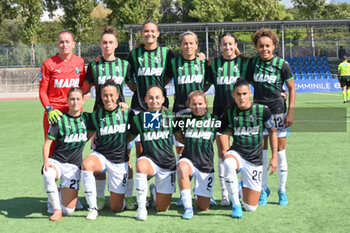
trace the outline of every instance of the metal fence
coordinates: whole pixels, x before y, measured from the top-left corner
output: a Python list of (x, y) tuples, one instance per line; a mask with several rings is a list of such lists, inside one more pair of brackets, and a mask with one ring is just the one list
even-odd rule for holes
[[(47, 46), (48, 47), (40, 46), (33, 49), (30, 47), (0, 47), (0, 67), (4, 68), (23, 67), (40, 67), (43, 62), (48, 58), (58, 53), (57, 47)], [(85, 62), (87, 63), (97, 57), (95, 56), (101, 55), (101, 50), (99, 45), (82, 45), (80, 48), (80, 56), (84, 58)], [(120, 44), (115, 52), (117, 56), (126, 59), (128, 52), (128, 44)], [(76, 54), (78, 54), (76, 47), (73, 52)]]
[[(39, 47), (35, 47), (33, 51), (30, 47), (0, 47), (0, 67), (38, 67), (48, 58), (54, 55), (58, 52), (58, 48), (50, 46), (46, 47), (41, 46)], [(343, 46), (346, 51), (350, 54), (350, 40), (317, 40), (313, 41), (309, 40), (304, 40), (300, 41), (285, 41), (285, 49), (284, 53), (286, 57), (301, 56), (326, 56), (330, 58), (336, 60), (338, 55), (339, 46)], [(82, 45), (80, 48), (80, 56), (84, 58), (85, 62), (87, 63), (94, 59), (96, 56), (101, 54), (101, 48), (97, 45)], [(238, 46), (241, 52), (247, 56), (252, 56), (256, 54), (256, 51), (251, 41), (247, 42), (239, 42)], [(129, 44), (119, 44), (119, 45), (116, 51), (116, 55), (121, 58), (126, 59), (129, 49)], [(219, 55), (218, 44), (212, 41), (209, 45), (209, 57), (215, 57)], [(175, 54), (180, 52), (178, 44), (167, 44), (174, 50)], [(282, 47), (280, 43), (277, 49), (276, 47), (276, 53), (282, 57)], [(206, 43), (200, 43), (199, 47), (201, 51), (205, 51)], [(75, 49), (73, 53), (77, 54), (77, 49)]]

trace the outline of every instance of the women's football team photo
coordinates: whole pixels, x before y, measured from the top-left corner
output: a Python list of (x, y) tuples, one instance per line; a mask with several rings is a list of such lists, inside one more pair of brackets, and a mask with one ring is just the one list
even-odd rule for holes
[[(286, 139), (289, 135), (289, 128), (293, 123), (293, 112), (296, 96), (293, 76), (289, 63), (274, 53), (280, 39), (272, 29), (261, 28), (252, 35), (252, 42), (256, 50), (256, 56), (246, 57), (240, 53), (235, 35), (228, 33), (221, 34), (219, 43), (221, 55), (215, 58), (207, 59), (204, 53), (199, 52), (197, 34), (191, 31), (182, 32), (179, 38), (180, 55), (176, 55), (167, 47), (158, 45), (159, 32), (157, 22), (147, 21), (142, 25), (141, 34), (142, 42), (131, 50), (126, 60), (116, 57), (115, 52), (118, 46), (117, 31), (112, 27), (106, 27), (99, 38), (102, 54), (89, 63), (86, 70), (83, 58), (72, 54), (75, 44), (74, 35), (69, 31), (61, 31), (57, 38), (58, 53), (44, 62), (41, 67), (39, 94), (44, 111), (43, 121), (44, 135), (42, 177), (48, 200), (48, 211), (51, 221), (57, 221), (83, 207), (78, 198), (78, 192), (81, 185), (89, 210), (86, 219), (95, 221), (106, 204), (105, 192), (106, 184), (110, 193), (109, 206), (111, 211), (135, 210), (136, 220), (145, 221), (148, 217), (148, 208), (154, 208), (158, 211), (167, 211), (170, 207), (173, 193), (180, 189), (180, 198), (176, 205), (183, 207), (182, 219), (188, 220), (194, 218), (194, 207), (201, 211), (208, 211), (211, 205), (216, 205), (213, 195), (215, 176), (219, 178), (221, 193), (220, 207), (228, 209), (226, 214), (238, 219), (243, 217), (244, 211), (254, 212), (259, 205), (266, 205), (271, 191), (277, 192), (280, 206), (288, 205), (286, 186), (288, 173)], [(93, 113), (83, 110), (85, 96), (93, 86), (97, 89)], [(268, 186), (268, 175), (275, 172), (278, 178), (278, 190), (270, 190)], [(169, 103), (166, 87), (172, 81), (175, 89), (173, 107)], [(133, 93), (130, 107), (125, 102), (123, 91), (125, 84)], [(210, 103), (205, 93), (212, 85), (215, 90), (214, 102)], [(83, 159), (83, 148), (90, 139), (92, 152)], [(136, 164), (130, 164), (131, 148), (136, 150)], [(216, 142), (218, 161), (216, 170), (214, 164), (214, 142)], [(268, 158), (268, 147), (273, 157)], [(134, 190), (136, 194), (136, 203), (133, 197)], [(55, 184), (60, 179), (60, 185)]]

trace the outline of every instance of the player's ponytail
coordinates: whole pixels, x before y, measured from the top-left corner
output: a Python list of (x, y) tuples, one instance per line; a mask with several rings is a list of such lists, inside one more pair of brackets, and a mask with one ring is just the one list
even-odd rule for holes
[(113, 27), (109, 26), (105, 27), (105, 28), (102, 34), (101, 35), (100, 41), (105, 34), (110, 34), (115, 36), (115, 37), (117, 41), (118, 36), (117, 38), (117, 33), (115, 29)]
[(117, 94), (118, 92), (118, 90), (117, 85), (113, 79), (110, 79), (106, 80), (106, 82), (101, 86), (101, 90), (108, 86), (111, 86), (116, 88)]

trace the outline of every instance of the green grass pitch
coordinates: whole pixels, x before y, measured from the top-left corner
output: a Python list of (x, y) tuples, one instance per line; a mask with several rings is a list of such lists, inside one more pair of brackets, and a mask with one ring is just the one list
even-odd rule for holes
[[(40, 171), (42, 164), (42, 146), (44, 142), (42, 124), (43, 108), (38, 100), (0, 101), (0, 232), (152, 232), (331, 232), (350, 232), (350, 159), (349, 146), (350, 138), (349, 127), (343, 128), (343, 132), (299, 132), (308, 130), (307, 123), (298, 128), (297, 132), (292, 131), (290, 136), (287, 140), (287, 155), (289, 167), (287, 190), (289, 205), (285, 207), (278, 206), (277, 183), (276, 173), (269, 177), (269, 186), (272, 192), (268, 200), (268, 205), (259, 207), (255, 213), (243, 212), (243, 218), (239, 220), (230, 218), (232, 208), (212, 207), (209, 211), (199, 212), (195, 207), (195, 216), (190, 222), (180, 219), (184, 208), (176, 207), (175, 203), (179, 197), (179, 190), (174, 194), (169, 212), (156, 213), (154, 209), (149, 210), (148, 220), (144, 222), (139, 222), (135, 220), (136, 211), (125, 211), (121, 213), (113, 213), (107, 208), (99, 213), (100, 215), (96, 221), (88, 221), (84, 219), (88, 212), (83, 190), (78, 193), (86, 210), (76, 211), (73, 215), (64, 217), (58, 222), (49, 222), (49, 216), (46, 212), (46, 196)], [(327, 108), (323, 113), (312, 112), (318, 119), (322, 119), (321, 114), (327, 120), (330, 116), (327, 109), (336, 108), (345, 108), (348, 114), (350, 110), (350, 104), (343, 104), (341, 100), (341, 93), (308, 93), (297, 95), (297, 108)], [(219, 203), (221, 196), (217, 173), (213, 198)], [(321, 120), (316, 122), (312, 131), (320, 130), (330, 124)], [(84, 110), (91, 111), (94, 99), (87, 99), (84, 106)], [(90, 143), (86, 143), (85, 156), (90, 152)], [(349, 121), (349, 114), (341, 116), (341, 120)], [(133, 148), (131, 156), (135, 165), (135, 153)], [(295, 122), (295, 128), (300, 123)]]

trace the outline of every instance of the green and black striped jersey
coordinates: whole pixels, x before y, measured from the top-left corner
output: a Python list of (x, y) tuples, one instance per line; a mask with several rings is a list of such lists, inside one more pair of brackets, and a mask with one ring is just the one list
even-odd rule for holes
[(104, 108), (100, 108), (92, 113), (91, 122), (89, 130), (96, 131), (96, 136), (94, 140), (95, 146), (94, 150), (100, 153), (106, 157), (106, 159), (114, 163), (120, 163), (129, 161), (129, 158), (127, 150), (127, 132), (129, 120), (128, 119), (128, 110), (122, 111), (119, 106), (112, 111), (105, 110)]
[(262, 104), (268, 106), (272, 114), (284, 113), (286, 109), (285, 108), (285, 102), (281, 94), (283, 87), (284, 83), (290, 81), (294, 79), (289, 64), (283, 59), (279, 57), (275, 56), (271, 60), (267, 61), (263, 61), (258, 55), (254, 57), (250, 58), (247, 75), (247, 80), (253, 85), (254, 89), (254, 102)]
[(171, 170), (175, 170), (176, 164), (175, 158), (173, 150), (172, 138), (173, 132), (173, 119), (172, 112), (163, 110), (156, 112), (150, 112), (142, 111), (138, 114), (134, 116), (130, 124), (130, 129), (129, 134), (133, 136), (140, 134), (140, 137), (143, 149), (141, 156), (145, 156), (151, 159), (157, 165), (162, 168)]
[(131, 107), (137, 110), (146, 110), (147, 106), (143, 98), (146, 96), (146, 91), (149, 86), (154, 85), (161, 87), (164, 91), (166, 97), (165, 86), (165, 76), (168, 76), (167, 73), (168, 72), (167, 67), (174, 54), (166, 47), (158, 46), (155, 50), (151, 50), (151, 51), (144, 49), (144, 46), (133, 49), (129, 54), (128, 60), (131, 66), (130, 73), (131, 71), (130, 77), (135, 77), (136, 84), (137, 88), (133, 95)]
[(240, 110), (235, 104), (228, 108), (225, 112), (222, 118), (222, 128), (219, 130), (224, 133), (228, 130), (231, 130), (233, 138), (233, 143), (230, 149), (235, 151), (239, 153), (241, 157), (250, 162), (257, 165), (262, 165), (262, 153), (263, 149), (262, 146), (263, 132), (264, 128), (271, 129), (274, 125), (271, 117), (271, 113), (268, 107), (263, 105), (257, 104), (252, 104), (250, 108), (246, 110)]
[(175, 122), (176, 126), (175, 127), (174, 132), (182, 132), (184, 136), (184, 150), (181, 158), (188, 158), (192, 162), (195, 167), (201, 171), (206, 173), (210, 173), (214, 172), (214, 166), (213, 157), (214, 155), (213, 144), (217, 130), (221, 127), (221, 122), (216, 115), (212, 115), (208, 113), (200, 117), (194, 116), (191, 113), (183, 115), (179, 120)]
[(204, 85), (210, 82), (207, 80), (205, 60), (201, 61), (196, 57), (196, 58), (192, 60), (186, 60), (181, 56), (171, 59), (171, 69), (170, 76), (174, 78), (175, 92), (175, 100), (173, 108), (173, 112), (177, 112), (187, 108), (186, 103), (189, 93), (196, 90), (204, 91)]
[(56, 146), (50, 158), (54, 159), (62, 163), (69, 163), (74, 164), (80, 167), (82, 162), (82, 154), (85, 144), (88, 140), (87, 135), (87, 128), (92, 114), (86, 113), (81, 113), (81, 115), (77, 117), (70, 116), (67, 112), (61, 116), (60, 121), (56, 124), (50, 126), (49, 131), (47, 137), (48, 139), (57, 140)]
[(130, 75), (130, 66), (128, 61), (117, 58), (112, 61), (107, 61), (102, 57), (99, 62), (93, 61), (89, 64), (85, 77), (85, 81), (89, 84), (95, 86), (96, 90), (96, 99), (94, 107), (94, 111), (95, 110), (100, 107), (103, 107), (101, 96), (101, 87), (106, 81), (106, 80), (110, 79), (114, 80), (117, 85), (117, 89), (119, 94), (118, 102), (125, 102), (125, 99), (123, 93), (124, 82), (130, 82), (130, 78), (126, 75)]
[(241, 78), (245, 78), (247, 70), (248, 59), (240, 56), (238, 56), (231, 60), (227, 60), (222, 57), (218, 57), (211, 61), (209, 73), (210, 82), (214, 85), (215, 89), (215, 95), (213, 105), (213, 114), (221, 116), (226, 108), (230, 106), (235, 101), (232, 94), (236, 80), (241, 77)]

